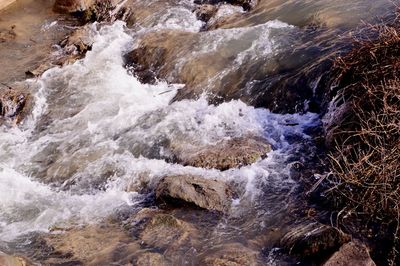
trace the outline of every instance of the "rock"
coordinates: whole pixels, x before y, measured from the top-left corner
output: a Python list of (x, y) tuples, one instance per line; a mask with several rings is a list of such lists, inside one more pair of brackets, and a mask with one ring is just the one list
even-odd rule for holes
[(30, 78), (37, 77), (41, 76), (44, 72), (51, 68), (55, 66), (50, 62), (43, 62), (45, 63), (41, 64), (37, 67), (31, 70), (28, 70), (25, 72), (26, 76)]
[(144, 230), (140, 234), (139, 238), (147, 245), (163, 249), (172, 249), (180, 247), (186, 244), (190, 243), (190, 236), (195, 236), (198, 234), (196, 229), (191, 225), (183, 221), (176, 218), (172, 215), (163, 213), (157, 213), (148, 220), (145, 225)]
[(62, 13), (70, 13), (81, 19), (80, 20), (83, 24), (98, 21), (106, 21), (111, 22), (118, 18), (121, 19), (126, 19), (129, 15), (130, 11), (126, 8), (122, 8), (122, 4), (116, 9), (114, 8), (118, 5), (118, 0), (60, 0), (56, 0), (53, 9), (54, 11)]
[(25, 117), (27, 113), (28, 105), (30, 98), (29, 94), (19, 89), (7, 88), (9, 89), (0, 89), (0, 125), (2, 120), (19, 123)]
[(223, 212), (227, 212), (230, 207), (233, 193), (228, 185), (221, 181), (213, 180), (195, 176), (168, 176), (161, 180), (156, 189), (156, 198), (158, 202), (175, 203), (185, 203), (194, 205), (201, 208)]
[(194, 12), (196, 15), (197, 19), (201, 20), (202, 21), (207, 22), (216, 14), (218, 9), (215, 5), (205, 4), (203, 5), (199, 5), (194, 11)]
[(251, 266), (260, 265), (257, 260), (258, 252), (257, 252), (237, 243), (227, 244), (206, 253), (211, 253), (211, 255), (207, 255), (207, 257), (203, 259), (202, 265), (217, 266)]
[(72, 64), (76, 61), (83, 58), (87, 52), (91, 50), (93, 42), (91, 37), (93, 33), (92, 27), (87, 25), (79, 28), (63, 39), (59, 43), (63, 50), (56, 58), (49, 58), (49, 60), (40, 65), (36, 68), (25, 72), (28, 77), (37, 77), (43, 74), (47, 70), (55, 66), (61, 66), (69, 64)]
[(157, 77), (158, 71), (163, 65), (166, 60), (166, 49), (162, 47), (151, 46), (153, 47), (139, 47), (135, 49), (126, 55), (125, 58), (126, 65), (125, 65), (134, 76), (142, 83), (154, 84)]
[(179, 60), (182, 59), (182, 53), (190, 52), (191, 46), (196, 44), (197, 40), (197, 34), (178, 30), (164, 30), (146, 34), (140, 41), (138, 46), (124, 56), (125, 66), (133, 71), (134, 75), (140, 80), (142, 76), (152, 72), (154, 77), (161, 79), (168, 79), (169, 82), (178, 83), (187, 83), (179, 73), (175, 76), (170, 75), (176, 68)]
[(24, 266), (28, 265), (27, 261), (20, 257), (10, 256), (5, 254), (1, 252), (0, 253), (0, 265), (3, 266)]
[(206, 4), (211, 5), (215, 5), (223, 3), (227, 3), (233, 5), (241, 6), (243, 9), (247, 11), (255, 7), (258, 2), (257, 0), (195, 0), (194, 2), (195, 4), (204, 5)]
[(323, 124), (323, 127), (325, 135), (325, 143), (326, 147), (330, 148), (334, 148), (338, 139), (337, 138), (341, 136), (346, 129), (346, 125), (354, 125), (355, 121), (352, 121), (353, 110), (352, 109), (353, 107), (351, 101), (343, 101), (344, 96), (340, 94), (333, 99), (329, 105), (328, 109), (322, 120)]
[(318, 257), (320, 259), (331, 254), (344, 244), (350, 241), (350, 237), (337, 229), (333, 227), (321, 224), (316, 222), (306, 220), (291, 228), (283, 237), (280, 242), (281, 246), (290, 254), (304, 258)]
[[(71, 229), (61, 232), (42, 236), (43, 240), (39, 247), (47, 246), (50, 253), (44, 254), (45, 265), (57, 265), (65, 263), (65, 265), (114, 265), (112, 264), (124, 265), (130, 261), (140, 249), (140, 245), (133, 239), (122, 229), (117, 225), (107, 224), (101, 225), (89, 225), (84, 227)], [(116, 258), (115, 254), (120, 254)]]
[(254, 163), (258, 160), (265, 157), (267, 153), (271, 151), (271, 145), (267, 143), (264, 139), (255, 137), (239, 137), (221, 141), (214, 145), (210, 145), (203, 147), (199, 150), (193, 150), (179, 151), (175, 148), (173, 152), (176, 156), (181, 164), (210, 169), (226, 170), (232, 168), (236, 168)]
[(95, 0), (56, 0), (53, 9), (54, 11), (62, 13), (68, 13), (81, 12), (86, 10), (90, 7), (95, 3)]
[(343, 245), (336, 253), (335, 252), (323, 266), (342, 266), (353, 265), (372, 266), (376, 265), (371, 258), (367, 247), (360, 243), (353, 241)]
[(137, 266), (151, 266), (155, 265), (160, 266), (164, 266), (168, 265), (164, 258), (164, 256), (158, 253), (155, 253), (147, 252), (138, 256), (136, 263)]
[(231, 2), (233, 4), (242, 6), (245, 11), (249, 11), (250, 10), (256, 6), (258, 2), (257, 0), (234, 0), (230, 1), (227, 2)]

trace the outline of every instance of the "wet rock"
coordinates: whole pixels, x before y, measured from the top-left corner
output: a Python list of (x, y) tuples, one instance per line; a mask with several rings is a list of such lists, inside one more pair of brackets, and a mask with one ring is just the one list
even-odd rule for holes
[(257, 5), (258, 1), (259, 0), (235, 0), (231, 1), (232, 3), (233, 4), (242, 6), (244, 10), (248, 11), (249, 10), (253, 8)]
[(75, 31), (70, 35), (62, 41), (61, 40), (60, 46), (64, 48), (65, 53), (67, 57), (72, 57), (83, 58), (87, 51), (91, 50), (91, 49), (93, 42), (91, 37), (93, 33), (93, 29), (89, 26), (85, 26), (85, 27), (80, 28)]
[(3, 266), (24, 266), (28, 265), (27, 261), (20, 257), (10, 256), (5, 254), (1, 252), (0, 253), (0, 265)]
[(243, 8), (226, 4), (224, 4), (219, 6), (217, 11), (215, 15), (209, 20), (206, 26), (207, 31), (208, 30), (214, 30), (220, 28), (225, 28), (223, 27), (233, 21), (238, 21), (242, 17), (244, 13)]
[(69, 64), (72, 64), (76, 61), (83, 58), (87, 52), (91, 50), (93, 42), (91, 37), (93, 33), (93, 29), (88, 25), (77, 29), (69, 35), (62, 40), (61, 40), (59, 44), (62, 49), (61, 53), (57, 57), (53, 58), (49, 58), (49, 60), (40, 65), (36, 69), (26, 71), (26, 75), (33, 77), (37, 77), (43, 74), (47, 70), (55, 66), (61, 66)]
[(166, 61), (166, 56), (167, 50), (163, 47), (151, 46), (143, 47), (143, 46), (135, 49), (129, 53), (125, 57), (125, 65), (132, 74), (137, 77), (139, 81), (143, 83), (154, 84), (156, 80), (158, 73), (159, 69), (163, 66)]
[(18, 89), (9, 88), (7, 89), (0, 89), (0, 125), (2, 120), (12, 122), (18, 123), (22, 121), (25, 116), (27, 115), (29, 99), (30, 97), (28, 93)]
[[(132, 51), (124, 56), (125, 64), (139, 80), (153, 82), (157, 79), (173, 83), (185, 84), (184, 88), (180, 89), (172, 101), (180, 101), (186, 99), (196, 99), (207, 91), (210, 103), (217, 104), (223, 99), (227, 101), (238, 98), (247, 104), (266, 107), (273, 111), (280, 109), (279, 112), (290, 112), (289, 108), (296, 106), (300, 103), (304, 103), (305, 98), (299, 95), (301, 90), (289, 91), (282, 87), (270, 91), (270, 86), (259, 88), (260, 84), (273, 84), (268, 81), (253, 82), (252, 80), (261, 80), (277, 72), (279, 68), (278, 62), (274, 59), (275, 55), (266, 55), (269, 59), (261, 60), (254, 57), (254, 61), (247, 58), (240, 68), (232, 67), (238, 64), (236, 59), (242, 51), (235, 39), (231, 36), (223, 34), (223, 31), (216, 31), (197, 33), (174, 30), (163, 30), (149, 33), (139, 37), (137, 45)], [(218, 49), (212, 49), (205, 43), (218, 42)], [(220, 35), (225, 37), (219, 41), (213, 39)], [(251, 43), (247, 43), (249, 49), (253, 49)], [(253, 31), (247, 28), (243, 31)]]
[(53, 67), (57, 66), (61, 66), (69, 64), (72, 64), (76, 61), (83, 58), (86, 55), (87, 51), (91, 50), (93, 42), (91, 37), (93, 34), (93, 30), (91, 26), (87, 25), (77, 29), (59, 42), (60, 47), (62, 48), (62, 52), (58, 56), (49, 58), (41, 64), (35, 68), (29, 69), (24, 73), (30, 78), (41, 76), (44, 72)]
[(166, 30), (148, 34), (141, 40), (138, 46), (124, 56), (125, 66), (134, 70), (134, 74), (141, 78), (141, 71), (148, 71), (153, 72), (155, 77), (162, 79), (169, 79), (170, 82), (184, 82), (178, 77), (167, 77), (169, 73), (171, 73), (175, 67), (176, 62), (182, 55), (176, 54), (180, 50), (187, 51), (190, 46), (195, 44), (197, 40), (193, 39), (198, 35), (194, 33), (175, 30)]
[(330, 104), (329, 108), (327, 112), (322, 119), (325, 136), (325, 143), (326, 147), (330, 148), (334, 148), (338, 139), (337, 138), (344, 132), (346, 128), (350, 125), (350, 127), (356, 123), (354, 120), (352, 107), (352, 103), (348, 102), (342, 101), (342, 95), (338, 95), (340, 96), (334, 98)]
[(109, 22), (113, 22), (114, 20), (114, 16), (113, 12), (114, 8), (113, 2), (116, 2), (111, 0), (107, 0), (105, 1), (97, 1), (86, 10), (83, 12), (77, 14), (83, 23), (98, 22), (106, 21)]
[(271, 151), (271, 145), (263, 139), (254, 137), (239, 137), (221, 141), (214, 145), (210, 145), (203, 147), (199, 150), (191, 150), (179, 151), (178, 147), (173, 151), (181, 164), (210, 169), (226, 170), (232, 168), (236, 168), (254, 163), (258, 160), (265, 157), (267, 153)]
[(40, 76), (46, 71), (51, 68), (55, 66), (55, 65), (50, 62), (44, 62), (37, 67), (33, 69), (29, 70), (28, 69), (25, 73), (28, 78), (38, 77)]
[(372, 266), (376, 265), (371, 258), (367, 247), (360, 243), (353, 241), (343, 245), (336, 253), (335, 252), (323, 266), (340, 266), (355, 265)]
[(230, 208), (233, 192), (225, 182), (194, 176), (168, 176), (161, 180), (156, 189), (156, 199), (160, 202), (176, 204), (185, 204), (194, 205), (201, 208), (223, 212), (227, 212)]
[(215, 5), (205, 4), (203, 5), (199, 5), (194, 11), (194, 12), (196, 15), (197, 19), (201, 20), (202, 21), (207, 22), (216, 14), (218, 9)]
[(102, 0), (104, 1), (96, 0), (56, 0), (53, 9), (54, 11), (62, 13), (70, 13), (80, 19), (83, 24), (91, 22), (100, 21), (105, 21), (112, 22), (116, 19), (126, 19), (130, 14), (130, 9), (126, 8), (121, 5), (116, 8), (119, 2), (118, 0)]
[(220, 247), (216, 248), (212, 251), (206, 252), (212, 254), (207, 256), (207, 257), (203, 259), (203, 265), (216, 266), (251, 266), (260, 265), (257, 260), (258, 252), (257, 252), (237, 243), (227, 244)]
[(95, 0), (56, 0), (53, 7), (54, 11), (64, 13), (68, 13), (81, 12), (86, 10), (90, 7), (95, 3)]
[(259, 1), (255, 0), (195, 0), (194, 3), (203, 5), (206, 4), (214, 5), (222, 3), (229, 3), (227, 4), (242, 6), (245, 11), (249, 10), (254, 7), (257, 3)]
[(281, 245), (289, 254), (301, 257), (306, 259), (316, 257), (321, 260), (326, 256), (328, 256), (334, 252), (345, 243), (350, 242), (350, 237), (337, 229), (333, 227), (306, 220), (297, 225), (293, 226), (283, 237), (280, 242)]

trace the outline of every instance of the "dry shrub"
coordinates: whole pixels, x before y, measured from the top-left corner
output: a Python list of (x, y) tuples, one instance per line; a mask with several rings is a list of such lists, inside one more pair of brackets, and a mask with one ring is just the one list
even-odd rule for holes
[(352, 129), (350, 123), (346, 124), (347, 130), (337, 132), (337, 140), (335, 148), (330, 156), (332, 169), (335, 177), (335, 190), (347, 199), (347, 205), (352, 206), (356, 209), (373, 215), (381, 219), (397, 219), (400, 213), (400, 80), (394, 80), (378, 86), (363, 87), (363, 96), (355, 96), (351, 101), (351, 109), (353, 124)]
[[(351, 213), (357, 215), (363, 215), (381, 224), (395, 224), (393, 232), (386, 232), (393, 236), (394, 243), (398, 242), (399, 232), (400, 202), (400, 67), (400, 22), (396, 16), (392, 23), (373, 25), (368, 25), (369, 35), (375, 38), (358, 39), (350, 52), (336, 60), (333, 71), (334, 80), (331, 92), (334, 98), (333, 107), (330, 111), (334, 120), (327, 129), (327, 138), (330, 151), (330, 162), (332, 174), (331, 187), (328, 191), (339, 207), (343, 208), (343, 213)], [(388, 259), (390, 264), (395, 264), (395, 256), (399, 260), (398, 252), (393, 244), (392, 257)]]

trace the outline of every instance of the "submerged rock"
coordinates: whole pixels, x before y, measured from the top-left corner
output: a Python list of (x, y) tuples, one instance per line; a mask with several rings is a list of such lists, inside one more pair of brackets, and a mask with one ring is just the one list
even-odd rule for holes
[(360, 243), (353, 241), (343, 245), (336, 253), (335, 252), (332, 256), (323, 266), (338, 266), (355, 265), (372, 266), (376, 265), (371, 258), (367, 247)]
[(215, 266), (251, 266), (260, 265), (257, 260), (258, 252), (257, 252), (246, 247), (241, 244), (237, 243), (233, 243), (231, 244), (227, 244), (217, 248), (210, 252), (211, 254), (204, 258), (202, 265)]
[(233, 192), (225, 182), (194, 176), (169, 176), (162, 179), (156, 189), (156, 199), (160, 202), (178, 204), (184, 203), (197, 206), (198, 207), (210, 210), (214, 210), (222, 212), (227, 212), (230, 208)]
[(194, 236), (197, 234), (195, 228), (191, 225), (183, 221), (176, 218), (172, 215), (163, 213), (156, 213), (151, 219), (147, 221), (143, 231), (140, 234), (140, 238), (144, 244), (154, 247), (165, 249), (172, 249), (178, 247), (180, 247), (186, 243), (190, 243), (190, 236)]
[(198, 150), (192, 150), (180, 151), (176, 147), (174, 152), (180, 164), (210, 169), (227, 170), (231, 168), (236, 168), (254, 163), (258, 160), (264, 158), (268, 152), (272, 150), (271, 145), (261, 138), (251, 137), (239, 137), (221, 141), (214, 145), (210, 145), (203, 147)]
[(350, 242), (350, 237), (336, 228), (318, 223), (319, 222), (304, 221), (299, 224), (291, 228), (288, 233), (285, 234), (281, 240), (281, 245), (289, 254), (298, 256), (306, 259), (314, 257), (318, 257), (318, 259), (322, 259), (326, 256), (328, 256), (334, 252), (345, 243)]
[[(45, 265), (110, 265), (114, 263), (121, 264), (128, 263), (140, 249), (140, 245), (135, 240), (128, 236), (124, 230), (115, 225), (109, 224), (103, 225), (91, 225), (80, 228), (76, 228), (70, 229), (64, 232), (42, 236), (43, 242), (39, 247), (46, 246), (52, 252), (44, 254)], [(119, 254), (118, 258), (114, 254)]]

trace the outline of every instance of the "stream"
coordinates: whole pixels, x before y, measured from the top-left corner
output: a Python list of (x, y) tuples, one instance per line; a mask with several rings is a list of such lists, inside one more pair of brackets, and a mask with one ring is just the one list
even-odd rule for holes
[[(39, 236), (52, 234), (58, 237), (72, 229), (104, 224), (112, 217), (122, 223), (145, 208), (156, 208), (153, 191), (162, 177), (188, 175), (223, 181), (234, 187), (237, 193), (228, 212), (222, 215), (189, 208), (174, 212), (175, 216), (196, 228), (197, 232), (189, 237), (190, 241), (177, 244), (171, 240), (172, 246), (142, 245), (140, 237), (132, 236), (132, 242), (138, 243), (131, 255), (144, 250), (161, 253), (169, 265), (201, 265), (205, 256), (228, 244), (237, 243), (257, 253), (257, 265), (294, 265), (296, 260), (280, 254), (274, 245), (282, 230), (293, 222), (293, 210), (298, 208), (299, 184), (293, 174), (293, 165), (300, 163), (305, 165), (315, 158), (317, 148), (312, 131), (321, 125), (320, 115), (309, 105), (316, 101), (313, 92), (298, 93), (294, 100), (281, 91), (282, 87), (276, 78), (290, 77), (340, 49), (347, 49), (338, 37), (362, 25), (361, 20), (373, 22), (391, 7), (387, 0), (323, 1), (262, 1), (248, 13), (240, 8), (226, 5), (219, 15), (238, 13), (240, 17), (214, 29), (204, 30), (204, 23), (195, 17), (193, 0), (153, 1), (133, 1), (139, 11), (134, 26), (129, 27), (122, 21), (85, 25), (92, 46), (84, 58), (68, 65), (48, 69), (40, 77), (17, 81), (30, 90), (33, 101), (32, 111), (22, 124), (14, 127), (0, 126), (0, 250), (25, 256), (38, 265), (55, 265), (43, 255), (37, 255), (35, 242)], [(272, 150), (263, 158), (250, 165), (223, 171), (183, 165), (175, 161), (170, 147), (188, 150), (246, 136), (260, 137), (272, 145)], [(144, 43), (166, 48), (168, 54), (155, 84), (144, 84), (125, 68), (125, 54)], [(128, 265), (123, 251), (102, 258), (102, 265)], [(63, 28), (62, 23), (52, 23), (51, 16), (42, 26), (43, 31), (56, 27)], [(9, 54), (1, 64), (16, 60), (18, 56)], [(53, 47), (49, 52), (54, 54), (62, 52), (60, 47)], [(323, 24), (312, 32), (308, 25)], [(160, 32), (168, 35), (167, 40), (157, 37)], [(140, 231), (134, 225), (130, 232)], [(111, 238), (106, 246), (114, 246)], [(0, 75), (10, 73), (6, 68)]]

